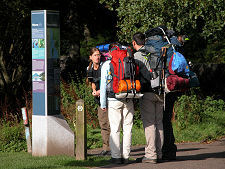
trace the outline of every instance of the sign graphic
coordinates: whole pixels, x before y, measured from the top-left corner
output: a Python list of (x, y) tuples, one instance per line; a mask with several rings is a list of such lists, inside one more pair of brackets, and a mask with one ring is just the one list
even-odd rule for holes
[(59, 64), (60, 46), (60, 40), (59, 17), (59, 12), (54, 11), (39, 10), (41, 11), (31, 11), (32, 37), (32, 73), (33, 111), (33, 115), (51, 115), (60, 114), (60, 68)]

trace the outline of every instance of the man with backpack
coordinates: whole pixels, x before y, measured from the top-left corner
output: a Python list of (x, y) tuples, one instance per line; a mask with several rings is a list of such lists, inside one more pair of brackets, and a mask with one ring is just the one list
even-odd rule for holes
[[(140, 105), (146, 137), (147, 145), (145, 150), (146, 154), (142, 159), (138, 159), (139, 162), (147, 162), (146, 158), (151, 157), (155, 159), (154, 153), (155, 149), (157, 153), (157, 159), (161, 160), (160, 159), (168, 161), (175, 160), (177, 148), (175, 142), (171, 120), (172, 116), (174, 103), (179, 95), (181, 91), (184, 91), (191, 87), (196, 87), (199, 85), (197, 77), (190, 75), (189, 65), (184, 57), (181, 53), (177, 52), (184, 43), (188, 40), (187, 36), (183, 35), (177, 36), (179, 37), (174, 36), (174, 31), (168, 29), (164, 26), (160, 26), (149, 30), (145, 32), (145, 35), (141, 33), (136, 33), (133, 37), (133, 45), (137, 52), (135, 55), (135, 59), (144, 64), (151, 73), (151, 80), (141, 81), (143, 87), (145, 82), (147, 87), (148, 86), (153, 88), (148, 90), (154, 93), (159, 93), (154, 96), (156, 96), (161, 99), (165, 99), (159, 105), (164, 106), (164, 111), (160, 108), (160, 118), (164, 117), (163, 118), (163, 131), (160, 132), (160, 128), (162, 128), (162, 119), (156, 123), (156, 132), (159, 128), (158, 135), (162, 142), (156, 141), (156, 147), (150, 145), (154, 143), (154, 128), (153, 131), (153, 139), (148, 140), (150, 136), (148, 129), (151, 126), (150, 121), (152, 120), (146, 120), (151, 118), (151, 113), (145, 115), (145, 112), (148, 108), (142, 106), (148, 105), (148, 103), (145, 104), (145, 100), (149, 99), (149, 103), (152, 102), (151, 98), (146, 92), (143, 97), (144, 103), (142, 100)], [(154, 106), (150, 108), (149, 106), (149, 110), (153, 108), (154, 111)], [(157, 160), (148, 160), (154, 162)], [(164, 95), (164, 98), (160, 98)]]
[(151, 86), (150, 80), (153, 78), (153, 74), (151, 72), (151, 68), (148, 62), (147, 54), (145, 52), (145, 35), (139, 32), (138, 32), (133, 35), (132, 45), (133, 43), (133, 48), (137, 51), (134, 55), (134, 57), (136, 61), (139, 66), (140, 72), (140, 80), (142, 88), (142, 91), (144, 95), (142, 99), (140, 99), (140, 108), (146, 140), (145, 155), (144, 157), (136, 159), (137, 162), (149, 163), (153, 163), (154, 164), (161, 160), (162, 158), (162, 148), (164, 136), (163, 135), (163, 94), (159, 95), (158, 93), (154, 92)]
[[(119, 77), (124, 76), (123, 74), (117, 74), (116, 76), (116, 72), (121, 73), (120, 69), (123, 68), (123, 60), (120, 60), (119, 67), (114, 59), (119, 53), (121, 59), (123, 55), (127, 55), (127, 50), (122, 48), (119, 44), (111, 44), (109, 49), (109, 56), (111, 57), (111, 61), (109, 58), (102, 66), (101, 73), (100, 96), (100, 106), (104, 112), (105, 111), (108, 110), (108, 115), (110, 126), (111, 131), (110, 132), (110, 140), (111, 158), (111, 162), (117, 164), (122, 164), (122, 163), (126, 164), (130, 162), (129, 159), (131, 147), (131, 139), (133, 122), (134, 108), (133, 104), (133, 100), (128, 98), (118, 99), (116, 98), (115, 89), (119, 85), (114, 85), (118, 80)], [(123, 130), (122, 145), (120, 147), (120, 132), (121, 126)], [(119, 69), (117, 72), (118, 67)], [(124, 71), (121, 72), (124, 73)]]

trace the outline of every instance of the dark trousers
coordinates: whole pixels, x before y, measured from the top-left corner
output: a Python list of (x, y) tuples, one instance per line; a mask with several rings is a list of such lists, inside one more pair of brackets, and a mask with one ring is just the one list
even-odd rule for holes
[(181, 93), (176, 93), (173, 92), (166, 94), (165, 103), (165, 110), (163, 114), (163, 122), (164, 138), (164, 142), (163, 146), (162, 151), (163, 156), (176, 156), (177, 147), (175, 143), (175, 139), (173, 131), (172, 122), (171, 123), (173, 112), (173, 110), (174, 104), (177, 99), (177, 98), (180, 94)]

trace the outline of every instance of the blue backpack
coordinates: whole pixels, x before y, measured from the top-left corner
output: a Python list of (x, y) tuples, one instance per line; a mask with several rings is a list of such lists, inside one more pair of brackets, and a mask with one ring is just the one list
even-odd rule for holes
[(174, 51), (174, 52), (171, 58), (170, 59), (169, 63), (168, 68), (170, 74), (176, 74), (182, 76), (186, 76), (188, 77), (190, 73), (190, 71), (189, 66), (185, 58), (181, 53)]

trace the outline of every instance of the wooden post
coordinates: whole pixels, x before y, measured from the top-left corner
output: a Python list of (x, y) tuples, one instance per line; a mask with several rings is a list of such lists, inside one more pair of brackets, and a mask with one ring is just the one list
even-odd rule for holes
[(86, 118), (84, 108), (84, 101), (81, 99), (76, 102), (76, 160), (86, 160), (87, 158), (87, 141), (86, 124)]
[(25, 130), (25, 134), (27, 145), (27, 149), (28, 153), (31, 153), (32, 151), (31, 141), (30, 134), (29, 124), (29, 120), (27, 112), (26, 107), (23, 107), (22, 109), (21, 107), (22, 113), (24, 124)]

